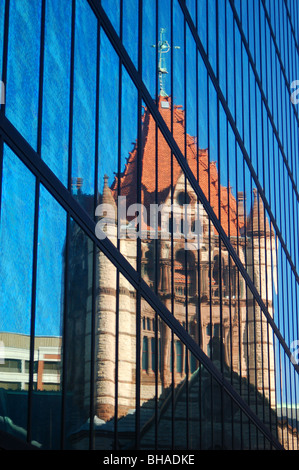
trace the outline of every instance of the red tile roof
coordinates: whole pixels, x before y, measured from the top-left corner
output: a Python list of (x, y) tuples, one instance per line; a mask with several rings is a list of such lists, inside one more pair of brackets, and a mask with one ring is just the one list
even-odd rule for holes
[[(141, 203), (147, 207), (152, 203), (156, 202), (155, 196), (157, 190), (158, 204), (163, 203), (170, 194), (172, 183), (175, 186), (182, 172), (181, 168), (174, 155), (172, 166), (171, 161), (171, 149), (158, 129), (156, 141), (156, 122), (149, 112), (145, 107), (143, 116), (142, 137), (141, 188)], [(198, 149), (195, 137), (186, 134), (186, 156), (188, 164), (215, 213), (219, 218), (219, 193), (220, 195), (220, 221), (225, 232), (231, 236), (236, 236), (243, 224), (237, 222), (237, 202), (230, 189), (219, 184), (218, 170), (215, 162), (209, 162), (208, 149)], [(128, 205), (132, 204), (137, 202), (137, 186), (138, 176), (137, 153), (137, 143), (131, 151), (123, 173), (120, 178), (120, 192), (122, 196), (126, 196)], [(173, 113), (173, 135), (183, 155), (185, 155), (185, 114), (180, 106), (174, 106)], [(168, 127), (171, 128), (171, 97), (162, 97), (159, 102), (159, 111)], [(118, 181), (117, 176), (111, 188), (115, 198), (117, 197)], [(169, 104), (168, 108), (160, 106), (162, 102)], [(157, 167), (157, 178), (156, 175), (156, 165)]]

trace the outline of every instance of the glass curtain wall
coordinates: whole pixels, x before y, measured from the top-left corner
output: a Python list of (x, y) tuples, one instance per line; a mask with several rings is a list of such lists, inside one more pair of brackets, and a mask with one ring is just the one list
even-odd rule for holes
[(298, 449), (298, 309), (299, 279), (298, 108), (292, 94), (299, 59), (298, 8), (295, 0), (277, 2), (254, 0), (65, 0), (0, 0), (0, 70), (5, 97), (0, 107), (1, 205), (0, 246), (1, 305), (0, 326), (0, 429), (22, 446), (26, 444), (42, 449), (157, 449)]

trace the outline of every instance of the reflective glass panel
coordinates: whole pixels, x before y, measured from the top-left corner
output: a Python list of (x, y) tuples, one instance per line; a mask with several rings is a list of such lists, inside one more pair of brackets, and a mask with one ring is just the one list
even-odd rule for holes
[(4, 150), (1, 209), (0, 252), (1, 301), (0, 332), (1, 350), (0, 379), (1, 409), (1, 429), (21, 440), (26, 440), (27, 433), (30, 345), (32, 296), (33, 237), (34, 231), (35, 178), (6, 144)]
[[(72, 13), (71, 2), (67, 1), (63, 1), (56, 5), (55, 1), (46, 1), (45, 43), (44, 60), (43, 97), (42, 136), (42, 141), (41, 156), (50, 168), (59, 178), (66, 187), (68, 179), (69, 131), (70, 120), (69, 116), (70, 96), (70, 73), (71, 51), (71, 27)], [(60, 40), (63, 35), (64, 41)]]
[(57, 4), (52, 0), (0, 0), (0, 79), (5, 80), (6, 112), (0, 116), (1, 278), (0, 381), (1, 429), (40, 448), (123, 450), (144, 449), (268, 449), (273, 447), (298, 448), (298, 239), (298, 111), (296, 73), (298, 62), (298, 4), (293, 0), (276, 2), (256, 0), (117, 0), (63, 0)]
[(38, 106), (39, 86), (40, 46), (41, 22), (41, 1), (37, 0), (20, 2), (13, 0), (10, 4), (10, 18), (9, 27), (8, 50), (7, 80), (6, 89), (6, 112), (7, 116), (18, 130), (26, 139), (35, 150), (37, 146)]
[[(40, 186), (38, 243), (37, 256), (37, 273), (35, 319), (34, 362), (34, 392), (32, 402), (32, 441), (43, 449), (59, 449), (61, 444), (62, 377), (62, 348), (64, 300), (64, 276), (66, 233), (66, 213), (46, 190), (43, 186)], [(46, 425), (51, 422), (51, 426)]]
[[(76, 7), (75, 28), (74, 69), (73, 121), (72, 136), (72, 189), (78, 200), (90, 215), (94, 215), (94, 206), (93, 202), (95, 178), (95, 149), (96, 127), (95, 128), (96, 106), (97, 68), (97, 39), (98, 35), (97, 22), (96, 18), (89, 6), (84, 0), (76, 0)], [(81, 201), (81, 194), (83, 197)]]
[(70, 218), (68, 226), (68, 232), (67, 248), (65, 252), (65, 267), (67, 271), (66, 278), (67, 282), (65, 291), (66, 299), (64, 314), (64, 334), (63, 355), (64, 365), (63, 374), (65, 409), (63, 418), (65, 422), (64, 449), (90, 449), (89, 437), (82, 442), (78, 442), (77, 436), (81, 428), (89, 430), (91, 402), (93, 397), (94, 384), (91, 383), (91, 376), (93, 356), (91, 336), (93, 320), (93, 307), (95, 300), (95, 295), (92, 287), (95, 280), (93, 267), (94, 257), (94, 246), (92, 242), (74, 220)]

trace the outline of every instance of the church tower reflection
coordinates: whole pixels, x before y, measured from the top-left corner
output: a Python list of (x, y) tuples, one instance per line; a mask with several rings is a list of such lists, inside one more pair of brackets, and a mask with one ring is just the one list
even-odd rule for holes
[[(150, 238), (150, 220), (145, 220), (141, 242), (141, 276), (157, 293), (160, 298), (219, 369), (244, 380), (275, 407), (274, 352), (266, 321), (262, 319), (258, 306), (248, 294), (245, 284), (224, 245), (219, 242), (219, 235), (200, 204), (201, 241), (199, 246), (186, 250), (186, 238), (172, 236), (181, 231), (182, 223), (176, 216), (169, 222), (173, 232), (166, 240), (163, 236), (163, 227), (159, 224), (157, 241)], [(105, 256), (99, 254), (99, 264), (98, 361), (97, 416), (106, 422), (114, 418), (115, 382), (115, 341), (119, 341), (118, 377), (119, 381), (118, 418), (124, 417), (135, 408), (136, 364), (136, 303), (134, 290), (123, 277), (119, 285), (119, 312), (115, 311), (117, 286), (115, 271)], [(210, 162), (207, 149), (199, 149), (194, 137), (187, 135), (187, 162), (194, 175), (198, 174), (199, 183), (242, 262), (247, 261), (251, 278), (260, 282), (259, 293), (273, 315), (272, 304), (273, 274), (271, 270), (275, 259), (274, 238), (264, 213), (262, 203), (255, 191), (253, 205), (249, 213), (243, 208), (245, 194), (240, 193), (235, 197), (231, 188), (224, 187), (219, 184), (218, 170), (215, 162)], [(156, 139), (156, 122), (145, 107), (142, 120), (142, 136), (141, 163), (139, 167), (137, 145), (131, 153), (122, 174), (109, 185), (106, 177), (101, 199), (115, 208), (115, 220), (111, 220), (111, 226), (107, 225), (107, 234), (113, 243), (117, 245), (117, 210), (118, 194), (126, 197), (127, 210), (135, 201), (134, 187), (141, 167), (141, 201), (148, 215), (154, 203), (166, 206), (176, 203), (176, 207), (191, 206), (191, 223), (195, 222), (195, 208), (198, 202), (197, 197), (176, 160), (171, 160), (171, 151), (161, 135)], [(140, 363), (141, 377), (141, 405), (148, 406), (154, 400), (158, 383), (158, 393), (161, 398), (171, 386), (180, 387), (198, 371), (198, 361), (189, 354), (183, 344), (173, 337), (146, 302), (142, 300), (141, 311)], [(169, 124), (173, 113), (173, 128), (182, 151), (184, 147), (185, 129), (185, 115), (181, 108), (173, 105), (170, 96), (160, 96), (158, 106), (164, 121)], [(136, 266), (136, 239), (128, 237), (119, 241), (120, 251)], [(133, 217), (126, 219), (127, 228), (132, 228)], [(118, 337), (115, 336), (115, 325), (119, 320)]]

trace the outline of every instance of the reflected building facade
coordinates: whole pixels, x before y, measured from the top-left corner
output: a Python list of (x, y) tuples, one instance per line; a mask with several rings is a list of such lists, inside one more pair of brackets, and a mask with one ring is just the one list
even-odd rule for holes
[[(273, 449), (298, 449), (298, 365), (293, 354), (298, 332), (298, 183), (298, 112), (290, 97), (290, 82), (298, 61), (298, 13), (294, 0), (274, 3), (222, 0), (126, 0), (112, 1), (62, 0), (58, 8), (55, 0), (2, 1), (0, 16), (0, 67), (6, 95), (0, 109), (1, 197), (1, 276), (2, 280), (0, 338), (0, 446), (17, 448), (130, 450)], [(285, 52), (285, 29), (288, 33), (289, 57)], [(23, 93), (21, 83), (28, 77), (28, 88)]]
[[(156, 132), (155, 122), (146, 108), (142, 122), (143, 145), (141, 151), (141, 199), (144, 212), (140, 218), (128, 217), (122, 221), (130, 231), (138, 231), (137, 223), (142, 228), (138, 233), (141, 238), (141, 271), (143, 278), (152, 289), (157, 288), (157, 295), (201, 348), (218, 366), (234, 373), (247, 383), (242, 393), (248, 393), (248, 386), (262, 395), (272, 409), (276, 404), (275, 387), (274, 344), (269, 335), (267, 323), (261, 318), (256, 318), (254, 301), (246, 299), (246, 287), (244, 282), (237, 279), (237, 270), (230, 262), (227, 250), (219, 242), (219, 234), (209, 229), (209, 218), (202, 205), (197, 203), (197, 197), (177, 162), (173, 163), (172, 172), (167, 172), (169, 162), (168, 147), (163, 139), (158, 140), (159, 170), (163, 176), (158, 192), (149, 169), (154, 168)], [(116, 291), (120, 292), (119, 304), (122, 311), (122, 323), (119, 327), (118, 346), (126, 351), (126, 360), (120, 362), (121, 372), (122, 394), (118, 401), (118, 418), (125, 416), (134, 408), (135, 398), (134, 392), (136, 363), (136, 308), (133, 290), (124, 277), (117, 287), (115, 273), (106, 257), (99, 255), (99, 300), (100, 310), (98, 316), (98, 361), (97, 416), (106, 422), (114, 419), (115, 328), (117, 311), (110, 307), (115, 305)], [(270, 239), (270, 228), (267, 220), (262, 220), (263, 206), (255, 191), (253, 205), (247, 217), (237, 217), (238, 208), (244, 214), (243, 194), (238, 195), (238, 202), (228, 188), (220, 186), (216, 164), (209, 161), (207, 150), (197, 149), (194, 137), (187, 135), (189, 143), (188, 164), (195, 173), (197, 166), (202, 187), (208, 188), (209, 172), (213, 181), (212, 206), (217, 212), (219, 193), (223, 194), (221, 203), (222, 218), (227, 221), (225, 231), (230, 231), (234, 246), (243, 262), (245, 258), (245, 234), (247, 230), (251, 275), (261, 280), (261, 296), (273, 316), (271, 299), (266, 294), (272, 295), (272, 270), (275, 269), (275, 248)], [(140, 334), (141, 381), (144, 385), (141, 390), (140, 403), (146, 407), (151, 402), (153, 416), (157, 374), (159, 383), (158, 397), (168, 393), (172, 384), (179, 388), (194, 374), (198, 374), (198, 362), (185, 348), (179, 339), (174, 340), (169, 329), (165, 329), (159, 319), (156, 327), (156, 312), (142, 299), (141, 304), (141, 330)], [(137, 178), (137, 147), (130, 154), (123, 174), (109, 186), (106, 174), (101, 202), (105, 208), (111, 205), (114, 209), (115, 218), (104, 215), (106, 232), (112, 242), (116, 245), (118, 233), (117, 206), (119, 193), (126, 197), (125, 214), (129, 213), (131, 189)], [(155, 233), (157, 237), (151, 238), (150, 214), (158, 200), (160, 210), (171, 206), (173, 211), (168, 211), (168, 227), (163, 226), (162, 217)], [(136, 266), (136, 236), (123, 238), (120, 243), (120, 251)], [(171, 112), (171, 99), (164, 96), (159, 98), (159, 109), (165, 122), (170, 124)], [(180, 109), (175, 109), (174, 126), (181, 127), (182, 142), (184, 134), (184, 112)], [(190, 237), (184, 230), (184, 209), (187, 205), (190, 210)], [(196, 221), (200, 221), (199, 243), (194, 243), (194, 227)], [(213, 435), (217, 446), (221, 447), (221, 433)], [(253, 274), (254, 268), (263, 270), (262, 280), (259, 273)], [(260, 259), (269, 259), (268, 265), (261, 266)], [(158, 259), (158, 272), (155, 272), (155, 263)], [(260, 232), (260, 223), (266, 230)], [(203, 408), (209, 407), (209, 403), (204, 403)], [(193, 440), (199, 439), (198, 432)], [(156, 359), (157, 344), (159, 353)]]

